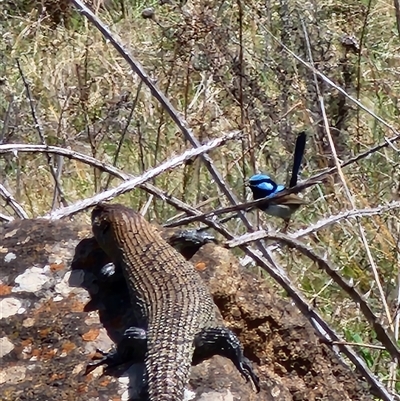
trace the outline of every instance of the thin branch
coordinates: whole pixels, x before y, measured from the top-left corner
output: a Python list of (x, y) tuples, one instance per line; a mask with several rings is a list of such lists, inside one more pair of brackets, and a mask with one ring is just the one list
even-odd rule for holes
[[(81, 0), (70, 0), (80, 13), (86, 17), (102, 34), (114, 47), (117, 51), (125, 60), (131, 68), (141, 79), (150, 90), (152, 94), (162, 106), (193, 147), (199, 147), (200, 143), (194, 135), (188, 124), (163, 93), (148, 75), (138, 61), (134, 59), (130, 53), (89, 8)], [(207, 154), (202, 154), (202, 158), (206, 166), (214, 180), (221, 190), (233, 205), (239, 203), (235, 195), (224, 181), (221, 175), (215, 167), (211, 158)], [(241, 217), (248, 230), (253, 228), (243, 213), (241, 213)]]
[(9, 128), (10, 118), (12, 107), (13, 107), (14, 95), (11, 95), (10, 101), (9, 101), (6, 112), (3, 119), (3, 124), (2, 129), (0, 135), (0, 144), (1, 144), (5, 141), (6, 137), (6, 133)]
[[(92, 157), (72, 150), (51, 146), (16, 144), (10, 144), (8, 145), (0, 145), (0, 154), (23, 152), (46, 152), (66, 157), (70, 159), (79, 161), (83, 163), (99, 169), (100, 171), (109, 173), (109, 174), (126, 181), (136, 178), (135, 176), (126, 173), (111, 165), (102, 162)], [(138, 185), (138, 187), (168, 203), (177, 209), (189, 214), (196, 215), (202, 215), (201, 211), (191, 206), (172, 196), (166, 192), (147, 182)], [(206, 219), (202, 219), (201, 221), (222, 234), (226, 239), (234, 239), (233, 235), (223, 227), (216, 222)], [(5, 216), (3, 219), (8, 221), (14, 218)]]
[[(62, 157), (58, 156), (56, 157), (57, 163), (57, 167), (56, 176), (58, 183), (61, 178), (64, 160)], [(54, 187), (53, 196), (51, 210), (53, 211), (56, 209), (58, 194), (59, 193), (57, 187), (57, 186)]]
[[(285, 190), (280, 192), (275, 195), (268, 198), (263, 198), (252, 201), (242, 203), (235, 205), (206, 212), (201, 215), (197, 216), (191, 216), (185, 217), (175, 221), (170, 222), (164, 225), (166, 227), (175, 227), (199, 221), (203, 218), (209, 218), (214, 217), (231, 212), (244, 211), (248, 212), (258, 207), (265, 206), (272, 202), (277, 202), (280, 198), (284, 197), (289, 194), (293, 193), (297, 193), (320, 182), (320, 175), (318, 175), (319, 180), (315, 180), (313, 177), (307, 180), (303, 181), (294, 187)], [(229, 216), (229, 218), (236, 217), (237, 213), (235, 216)]]
[[(7, 204), (9, 204), (19, 218), (25, 219), (29, 218), (27, 214), (20, 204), (19, 204), (8, 190), (1, 184), (0, 185), (0, 196), (4, 198)], [(0, 146), (4, 146), (5, 145), (0, 145)]]
[[(316, 223), (304, 229), (302, 229), (290, 234), (290, 238), (296, 239), (310, 235), (313, 233), (326, 228), (343, 220), (358, 217), (366, 217), (376, 215), (381, 215), (395, 209), (400, 209), (400, 201), (394, 201), (386, 205), (381, 205), (374, 208), (356, 209), (339, 213), (320, 220)], [(249, 233), (239, 237), (235, 238), (235, 240), (230, 243), (230, 246), (235, 247), (250, 242), (267, 238), (269, 234), (264, 230), (260, 230), (255, 232)], [(269, 250), (276, 250), (273, 245), (268, 247)]]
[[(42, 145), (46, 145), (46, 140), (42, 130), (41, 126), (37, 117), (29, 85), (25, 78), (20, 64), (18, 59), (16, 59), (17, 66), (21, 77), (23, 81), (31, 110), (31, 114), (35, 125), (34, 125), (39, 135)], [(53, 165), (53, 161), (50, 155), (46, 154), (47, 161), (50, 171), (55, 183), (56, 188), (59, 194), (61, 203), (65, 206), (69, 205), (66, 200), (58, 178), (57, 173)]]
[[(372, 0), (368, 0), (367, 6), (364, 17), (360, 36), (359, 43), (359, 47), (357, 57), (357, 82), (356, 91), (357, 99), (360, 99), (361, 88), (362, 68), (361, 69), (362, 54), (365, 42), (365, 37), (367, 34), (368, 19), (370, 15), (372, 3)], [(357, 133), (357, 140), (361, 139), (360, 126), (361, 128), (360, 117), (360, 108), (357, 108), (356, 117), (356, 121), (357, 121), (356, 125)]]
[[(400, 271), (399, 256), (397, 258), (397, 275), (396, 304), (397, 306), (395, 311), (393, 314), (394, 337), (397, 342), (399, 339), (399, 332), (400, 316), (399, 312), (400, 300)], [(399, 360), (395, 359), (390, 365), (388, 383), (389, 388), (394, 391), (396, 386)], [(399, 250), (399, 239), (398, 237), (396, 246)], [(400, 224), (397, 224), (397, 233), (399, 233)], [(398, 255), (400, 254), (398, 251), (397, 254)]]
[(392, 0), (394, 1), (394, 5), (396, 18), (396, 21), (397, 31), (400, 38), (400, 1), (398, 0)]
[(385, 351), (386, 349), (385, 347), (376, 345), (363, 343), (349, 342), (341, 342), (343, 343), (335, 342), (336, 341), (332, 342), (332, 345), (336, 345), (343, 344), (358, 347), (374, 349)]
[[(337, 268), (325, 258), (318, 254), (310, 247), (288, 235), (277, 233), (266, 233), (265, 239), (270, 239), (277, 240), (292, 248), (294, 248), (315, 262), (323, 270), (329, 275), (331, 279), (351, 297), (355, 303), (359, 305), (360, 309), (368, 321), (372, 326), (376, 334), (378, 340), (382, 343), (393, 358), (400, 358), (400, 350), (397, 346), (395, 341), (392, 337), (379, 322), (379, 320), (362, 296), (354, 286), (342, 278), (338, 272)], [(246, 242), (235, 240), (228, 241), (227, 246), (229, 248), (247, 243)]]
[[(146, 172), (139, 176), (124, 182), (114, 189), (108, 190), (92, 197), (73, 204), (67, 207), (61, 208), (51, 213), (44, 216), (44, 218), (57, 219), (72, 215), (81, 211), (87, 208), (95, 205), (99, 202), (109, 200), (115, 197), (133, 189), (164, 172), (174, 168), (182, 164), (186, 161), (205, 152), (207, 152), (220, 146), (230, 140), (239, 138), (242, 133), (238, 131), (235, 131), (220, 138), (215, 139), (198, 148), (185, 151), (182, 155), (177, 156)], [(53, 147), (47, 147), (48, 149)]]
[[(133, 101), (132, 106), (130, 111), (124, 128), (121, 135), (117, 148), (115, 155), (114, 154), (113, 166), (117, 166), (117, 161), (126, 135), (128, 131), (128, 128), (132, 119), (134, 111), (135, 111), (137, 103), (138, 103), (139, 97), (143, 83), (143, 81), (140, 81), (138, 87), (135, 98)], [(103, 190), (107, 190), (111, 182), (112, 177), (110, 174)]]
[(150, 206), (153, 201), (154, 195), (150, 195), (147, 201), (140, 210), (139, 213), (143, 216), (145, 216), (147, 213)]
[[(207, 199), (196, 204), (195, 204), (194, 208), (199, 209), (212, 203), (219, 199), (218, 195), (213, 197), (207, 198)], [(186, 214), (184, 212), (180, 212), (175, 215), (167, 219), (166, 222), (173, 221), (180, 218)], [(199, 211), (200, 215), (202, 212)]]
[[(332, 167), (326, 169), (319, 173), (303, 181), (299, 182), (296, 186), (281, 192), (273, 197), (271, 197), (269, 201), (262, 199), (255, 201), (248, 202), (240, 204), (237, 206), (232, 206), (225, 208), (221, 208), (204, 214), (200, 217), (211, 217), (239, 210), (244, 210), (248, 211), (256, 207), (263, 206), (269, 203), (272, 198), (275, 201), (291, 193), (298, 193), (307, 188), (322, 182), (329, 176), (337, 172), (337, 167)], [(389, 146), (400, 139), (400, 134), (389, 139), (386, 138), (382, 143), (371, 148), (355, 156), (340, 164), (341, 168), (346, 167), (366, 158), (372, 154), (384, 148)], [(174, 227), (198, 221), (200, 216), (195, 217), (188, 217), (168, 223), (165, 227)], [(225, 222), (237, 216), (237, 213), (220, 221), (220, 223)]]
[[(46, 153), (54, 154), (66, 157), (72, 160), (76, 160), (93, 167), (97, 168), (101, 171), (126, 181), (135, 178), (135, 175), (128, 174), (113, 166), (100, 161), (90, 156), (71, 150), (52, 146), (16, 144), (10, 144), (6, 145), (0, 145), (0, 154), (21, 152)], [(172, 196), (166, 192), (147, 182), (139, 185), (138, 187), (166, 202), (181, 211), (190, 215), (200, 215), (203, 213), (196, 208), (195, 208), (183, 202), (179, 199)], [(205, 219), (201, 219), (202, 222), (218, 231), (227, 238), (234, 238), (232, 236), (227, 235), (227, 231), (215, 222)], [(11, 216), (8, 220), (13, 219)]]
[[(316, 90), (324, 123), (325, 129), (329, 144), (336, 167), (346, 195), (353, 209), (356, 209), (354, 198), (349, 188), (339, 160), (337, 154), (335, 145), (331, 134), (323, 97), (319, 85), (312, 55), (311, 47), (306, 27), (302, 18), (301, 22), (307, 46), (309, 61), (313, 67), (313, 71), (314, 83)], [(356, 219), (358, 228), (363, 245), (373, 272), (374, 278), (377, 285), (383, 307), (385, 311), (387, 319), (392, 331), (393, 328), (391, 316), (385, 295), (378, 272), (377, 266), (374, 260), (367, 240), (364, 228), (357, 217)]]
[(1, 213), (0, 214), (0, 220), (2, 220), (6, 222), (10, 222), (14, 220), (14, 218), (10, 216), (5, 215)]

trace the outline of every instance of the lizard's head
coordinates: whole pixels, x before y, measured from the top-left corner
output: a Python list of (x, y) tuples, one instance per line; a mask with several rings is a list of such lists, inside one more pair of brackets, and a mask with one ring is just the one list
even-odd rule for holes
[(108, 205), (100, 203), (96, 205), (92, 211), (91, 218), (92, 226), (92, 230), (95, 237), (97, 239), (100, 237), (108, 235), (110, 231), (112, 224), (110, 220), (110, 213), (111, 205)]
[(99, 203), (92, 211), (91, 218), (93, 234), (98, 243), (103, 249), (107, 249), (114, 245), (118, 246), (120, 244), (125, 240), (126, 235), (134, 230), (136, 225), (135, 223), (140, 215), (131, 209), (119, 204), (111, 204)]

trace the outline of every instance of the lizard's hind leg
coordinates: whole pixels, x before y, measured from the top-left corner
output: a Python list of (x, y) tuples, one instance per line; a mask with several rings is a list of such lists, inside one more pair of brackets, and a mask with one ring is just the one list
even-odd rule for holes
[(232, 331), (225, 327), (220, 327), (204, 329), (197, 334), (194, 341), (195, 347), (192, 363), (192, 365), (196, 365), (207, 359), (208, 359), (215, 355), (223, 356), (231, 360), (245, 379), (252, 382), (257, 392), (261, 391), (260, 390), (259, 380), (252, 368), (250, 361), (244, 356), (240, 341)]

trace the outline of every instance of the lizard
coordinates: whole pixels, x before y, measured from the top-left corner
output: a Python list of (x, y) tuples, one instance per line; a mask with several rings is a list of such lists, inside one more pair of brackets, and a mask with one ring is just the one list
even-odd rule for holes
[[(197, 271), (185, 258), (162, 238), (157, 229), (142, 216), (134, 210), (119, 204), (98, 203), (92, 211), (92, 229), (95, 240), (112, 261), (117, 269), (121, 270), (128, 287), (138, 327), (132, 327), (126, 330), (125, 336), (128, 342), (137, 343), (140, 350), (136, 355), (139, 359), (144, 357), (147, 395), (150, 401), (182, 401), (185, 387), (189, 381), (190, 367), (214, 355), (221, 355), (230, 359), (245, 379), (252, 382), (257, 392), (260, 390), (259, 381), (253, 371), (249, 361), (244, 356), (240, 341), (234, 333), (223, 325), (222, 317), (206, 285)], [(106, 363), (113, 363), (114, 354), (109, 359)]]

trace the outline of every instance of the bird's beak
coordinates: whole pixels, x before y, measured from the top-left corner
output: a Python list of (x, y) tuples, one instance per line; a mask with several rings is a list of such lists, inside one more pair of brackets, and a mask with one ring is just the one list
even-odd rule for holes
[(250, 185), (249, 181), (247, 178), (244, 182), (244, 186), (246, 187), (249, 187)]

